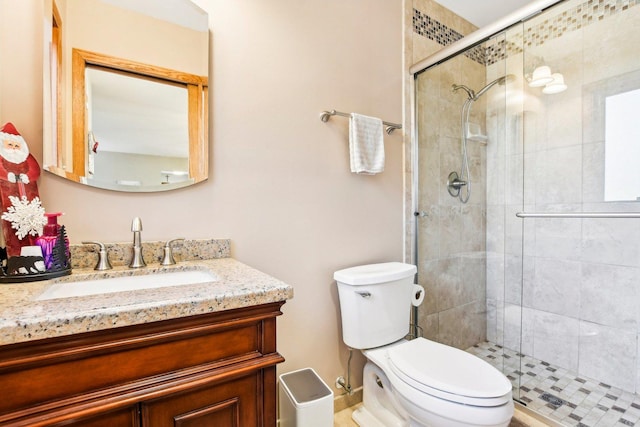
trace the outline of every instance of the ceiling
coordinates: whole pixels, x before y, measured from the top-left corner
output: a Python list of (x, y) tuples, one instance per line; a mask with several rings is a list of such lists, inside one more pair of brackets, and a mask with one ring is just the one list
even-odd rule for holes
[(532, 0), (434, 0), (438, 3), (480, 28), (489, 24), (532, 2)]

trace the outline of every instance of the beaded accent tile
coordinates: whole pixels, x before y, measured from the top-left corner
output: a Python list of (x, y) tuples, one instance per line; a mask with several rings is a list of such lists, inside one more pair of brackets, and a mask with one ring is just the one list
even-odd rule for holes
[(622, 426), (640, 426), (640, 395), (624, 391), (604, 383), (574, 373), (565, 369), (489, 342), (484, 342), (467, 349), (467, 351), (485, 360), (503, 372), (512, 383), (514, 390), (514, 395), (530, 409), (566, 426), (589, 427)]

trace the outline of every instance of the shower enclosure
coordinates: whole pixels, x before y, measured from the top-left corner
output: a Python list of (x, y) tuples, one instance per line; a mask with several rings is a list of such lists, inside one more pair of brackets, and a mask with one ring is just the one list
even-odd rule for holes
[(640, 424), (640, 135), (640, 0), (564, 0), (493, 34), (468, 47), (421, 62), (414, 74), (414, 205), (416, 213), (416, 261), (419, 281), (428, 294), (416, 317), (424, 337), (473, 352), (496, 366), (513, 382), (515, 400), (561, 425), (604, 426)]

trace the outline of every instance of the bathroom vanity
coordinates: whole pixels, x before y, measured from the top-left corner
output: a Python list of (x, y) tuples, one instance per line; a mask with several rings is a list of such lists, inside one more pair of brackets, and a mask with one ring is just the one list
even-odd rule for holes
[[(207, 269), (216, 279), (212, 282), (41, 300), (36, 299), (52, 285), (48, 281), (0, 286), (0, 383), (3, 397), (0, 401), (0, 426), (244, 426), (276, 426), (276, 365), (284, 360), (276, 349), (276, 318), (281, 314), (280, 307), (294, 294), (290, 286), (230, 258), (183, 262), (171, 270)], [(74, 270), (71, 280), (94, 275), (90, 269), (79, 273)], [(122, 268), (113, 270), (110, 275), (142, 273)], [(167, 269), (157, 268), (151, 274), (162, 274)]]

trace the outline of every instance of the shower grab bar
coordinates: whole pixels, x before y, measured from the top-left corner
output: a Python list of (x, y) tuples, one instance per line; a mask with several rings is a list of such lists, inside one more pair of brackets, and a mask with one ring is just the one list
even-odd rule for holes
[[(320, 118), (322, 122), (327, 122), (331, 116), (337, 115), (339, 116), (351, 118), (351, 114), (333, 110), (330, 111), (324, 111), (320, 113)], [(402, 129), (402, 125), (394, 123), (383, 121), (383, 125), (385, 125), (385, 131), (389, 136), (395, 129)]]
[(531, 212), (530, 213), (524, 212), (519, 212), (514, 215), (520, 218), (640, 218), (640, 212), (586, 212), (564, 213), (553, 213)]

